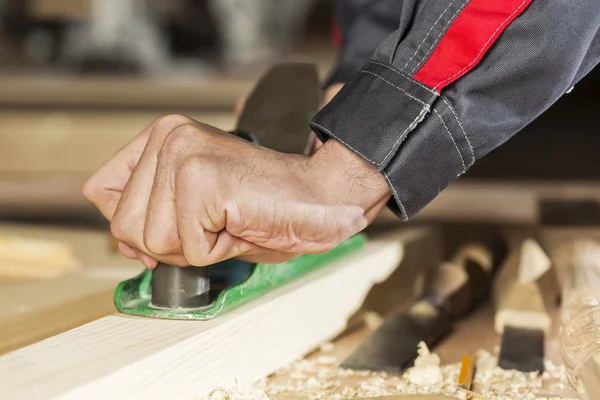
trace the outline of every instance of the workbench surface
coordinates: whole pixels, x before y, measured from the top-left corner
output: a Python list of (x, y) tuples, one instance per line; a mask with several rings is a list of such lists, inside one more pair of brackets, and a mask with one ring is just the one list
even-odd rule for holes
[[(356, 395), (387, 395), (398, 392), (395, 388), (407, 384), (397, 376), (381, 374), (353, 373), (337, 368), (338, 364), (372, 333), (372, 328), (365, 326), (342, 335), (329, 345), (325, 345), (305, 359), (291, 365), (260, 383), (259, 387), (266, 392), (271, 400), (305, 400), (320, 396), (324, 399), (346, 398), (350, 398)], [(491, 304), (484, 304), (482, 307), (456, 324), (452, 333), (431, 351), (439, 355), (442, 365), (454, 364), (448, 367), (451, 375), (457, 375), (462, 357), (466, 354), (489, 353), (496, 355), (500, 344), (500, 336), (495, 333), (493, 326), (494, 311)], [(553, 329), (546, 342), (546, 356), (557, 368), (551, 373), (547, 373), (542, 388), (532, 391), (533, 397), (524, 396), (530, 391), (521, 389), (523, 396), (508, 396), (504, 399), (525, 399), (568, 398), (576, 399), (577, 395), (564, 380), (556, 377), (562, 376), (562, 365), (558, 335), (559, 319), (559, 309), (553, 311)], [(473, 390), (477, 391), (481, 389), (476, 375)], [(406, 385), (403, 390), (414, 390), (414, 386)], [(515, 379), (518, 383), (521, 374), (515, 373)], [(487, 400), (495, 400), (495, 397), (486, 397)], [(492, 379), (498, 380), (497, 373)]]
[[(46, 306), (36, 306), (40, 310), (26, 309), (34, 305), (22, 304), (19, 310), (39, 316), (27, 319), (30, 323), (23, 324), (13, 333), (15, 318), (0, 321), (0, 326), (7, 335), (0, 334), (0, 350), (9, 351), (75, 327), (80, 324), (114, 312), (111, 299), (111, 293), (117, 281), (134, 276), (139, 267), (135, 263), (122, 264), (124, 260), (112, 258), (117, 256), (108, 250), (107, 235), (96, 232), (74, 232), (44, 231), (33, 228), (21, 228), (5, 225), (0, 233), (17, 233), (21, 236), (32, 235), (73, 240), (76, 254), (84, 261), (83, 273), (67, 279), (82, 279), (88, 275), (95, 279), (102, 278), (104, 287), (81, 296), (77, 303), (76, 318), (38, 318), (47, 313)], [(364, 392), (357, 392), (354, 388), (370, 388), (367, 393), (375, 393), (383, 387), (396, 390), (403, 382), (397, 377), (344, 372), (336, 366), (373, 331), (368, 326), (361, 326), (343, 334), (331, 344), (325, 345), (305, 359), (292, 364), (257, 385), (274, 400), (308, 399), (312, 398), (335, 399), (331, 394), (345, 395), (337, 398), (348, 398)], [(439, 355), (442, 365), (459, 363), (464, 354), (484, 350), (495, 355), (501, 339), (493, 330), (493, 307), (486, 303), (471, 315), (459, 321), (450, 335), (432, 350)], [(547, 358), (557, 364), (561, 364), (558, 334), (559, 310), (555, 309), (552, 313), (554, 324), (546, 344)], [(556, 396), (576, 398), (576, 394), (565, 384), (555, 381), (545, 383), (544, 387), (537, 391), (537, 398)], [(37, 282), (26, 283), (0, 282), (0, 294), (9, 292), (5, 289), (14, 285), (24, 285), (34, 294)], [(560, 367), (552, 374), (560, 376)], [(56, 307), (63, 309), (63, 305), (56, 303)], [(123, 266), (115, 269), (115, 263)]]

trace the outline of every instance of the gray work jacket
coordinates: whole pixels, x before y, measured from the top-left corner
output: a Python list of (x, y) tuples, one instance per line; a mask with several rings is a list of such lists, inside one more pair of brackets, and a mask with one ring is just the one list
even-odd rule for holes
[(545, 111), (600, 62), (600, 0), (339, 0), (336, 5), (341, 44), (337, 65), (328, 82), (346, 82), (341, 92), (313, 118), (311, 126), (323, 142), (333, 137), (379, 169), (389, 184), (394, 199), (388, 205), (400, 218), (407, 219), (416, 214), (477, 160), (499, 146)]

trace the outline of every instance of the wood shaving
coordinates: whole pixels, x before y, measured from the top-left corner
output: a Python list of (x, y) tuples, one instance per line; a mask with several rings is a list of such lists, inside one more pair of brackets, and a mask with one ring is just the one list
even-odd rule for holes
[(331, 352), (335, 349), (335, 345), (331, 342), (325, 342), (319, 346), (319, 351), (323, 353), (327, 352)]
[(214, 390), (206, 396), (201, 398), (203, 400), (271, 400), (264, 391), (254, 387), (250, 387), (234, 386), (235, 387), (223, 388), (219, 388)]
[[(425, 344), (420, 344), (418, 357), (415, 362), (415, 366), (400, 376), (366, 371), (356, 371), (339, 368), (341, 360), (336, 357), (334, 349), (328, 343), (326, 356), (318, 353), (311, 358), (297, 361), (280, 370), (272, 376), (257, 383), (255, 387), (267, 395), (270, 400), (343, 400), (362, 397), (388, 396), (402, 394), (441, 394), (461, 399), (467, 398), (465, 391), (456, 387), (461, 364), (441, 365), (440, 359), (435, 353), (431, 353)], [(486, 400), (559, 400), (576, 399), (575, 394), (571, 397), (561, 397), (555, 389), (564, 389), (566, 380), (564, 366), (557, 366), (546, 360), (546, 372), (542, 375), (503, 370), (497, 367), (497, 358), (485, 350), (479, 350), (476, 355), (476, 371), (472, 389)]]
[(414, 367), (407, 371), (407, 378), (410, 383), (421, 386), (430, 385), (435, 385), (443, 381), (444, 377), (440, 368), (441, 361), (438, 355), (430, 353), (430, 352), (427, 346), (423, 341), (418, 344), (418, 356), (414, 363)]
[(379, 327), (383, 322), (383, 317), (378, 313), (372, 311), (368, 311), (364, 313), (363, 318), (364, 324), (371, 330), (375, 330), (379, 328)]

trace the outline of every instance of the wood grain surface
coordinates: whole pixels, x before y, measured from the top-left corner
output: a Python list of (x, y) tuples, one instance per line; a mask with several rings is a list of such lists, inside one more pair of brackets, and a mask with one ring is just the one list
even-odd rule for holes
[(143, 269), (138, 262), (125, 259), (111, 248), (109, 232), (83, 229), (41, 227), (33, 225), (0, 224), (0, 236), (11, 236), (41, 238), (68, 243), (72, 248), (76, 258), (81, 262), (81, 268), (64, 274), (53, 279), (41, 279), (0, 280), (0, 328), (0, 354), (19, 348), (73, 328), (85, 323), (109, 314), (115, 311), (112, 298), (115, 286), (120, 281), (133, 277)]
[(426, 240), (428, 229), (411, 229), (386, 238), (371, 241), (360, 252), (309, 274), (262, 297), (220, 318), (209, 321), (175, 321), (119, 316), (105, 317), (68, 332), (0, 357), (0, 391), (12, 399), (75, 398), (156, 398), (161, 396), (180, 399), (195, 398), (227, 382), (250, 383), (273, 372), (278, 368), (307, 353), (322, 341), (332, 338), (344, 329), (348, 319), (359, 307), (373, 284), (386, 279), (402, 260), (404, 240)]

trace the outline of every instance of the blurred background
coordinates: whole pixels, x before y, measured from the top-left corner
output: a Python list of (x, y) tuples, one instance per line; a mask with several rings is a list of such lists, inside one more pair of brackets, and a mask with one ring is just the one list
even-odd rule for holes
[(330, 31), (332, 6), (328, 0), (0, 0), (0, 218), (23, 220), (57, 220), (69, 222), (103, 223), (98, 215), (81, 197), (80, 188), (85, 179), (116, 151), (157, 117), (169, 113), (183, 113), (206, 123), (225, 129), (234, 128), (233, 110), (238, 99), (249, 92), (255, 80), (275, 61), (294, 60), (316, 62), (323, 78), (334, 62), (335, 53)]
[[(335, 62), (336, 50), (332, 34), (333, 0), (0, 0), (0, 219), (9, 220), (104, 225), (104, 221), (82, 197), (80, 191), (82, 182), (117, 150), (157, 117), (169, 113), (184, 113), (203, 122), (228, 130), (234, 126), (233, 110), (238, 99), (250, 90), (255, 80), (271, 63), (290, 59), (315, 62), (324, 79)], [(600, 134), (595, 118), (598, 108), (599, 73), (595, 71), (569, 94), (564, 96), (554, 107), (504, 146), (476, 164), (468, 173), (424, 210), (419, 218), (462, 220), (466, 219), (529, 222), (536, 218), (537, 200), (540, 196), (600, 198), (598, 151), (600, 147)]]

